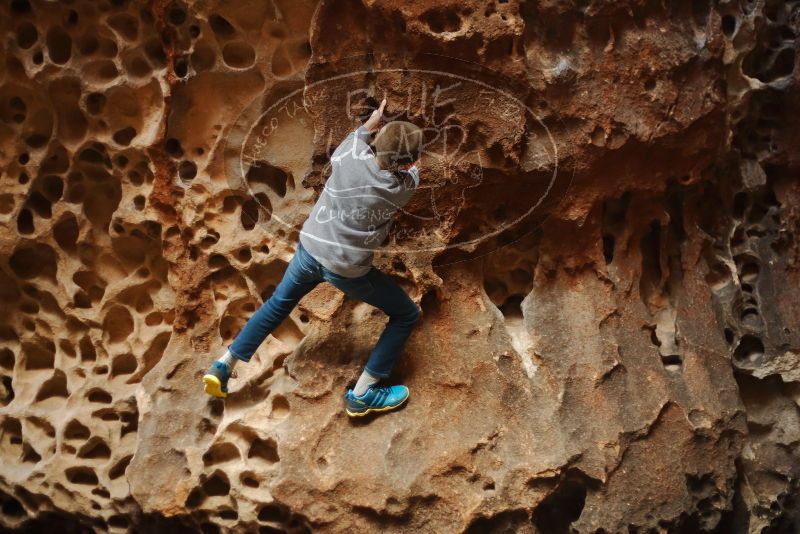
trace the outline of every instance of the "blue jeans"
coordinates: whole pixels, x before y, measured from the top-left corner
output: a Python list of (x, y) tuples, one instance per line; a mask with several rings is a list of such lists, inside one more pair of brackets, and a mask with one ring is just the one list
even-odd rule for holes
[(365, 275), (353, 278), (343, 277), (326, 269), (298, 243), (297, 250), (287, 268), (281, 281), (270, 298), (255, 312), (229, 347), (231, 354), (241, 360), (247, 362), (266, 337), (287, 317), (301, 299), (319, 283), (327, 281), (342, 291), (351, 298), (365, 302), (380, 309), (389, 316), (389, 320), (371, 353), (365, 368), (373, 376), (384, 378), (389, 375), (419, 317), (420, 309), (409, 297), (402, 288), (387, 275), (374, 267)]

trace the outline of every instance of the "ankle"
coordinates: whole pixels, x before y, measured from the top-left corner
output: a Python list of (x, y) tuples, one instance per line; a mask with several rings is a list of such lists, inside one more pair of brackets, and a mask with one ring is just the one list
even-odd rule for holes
[(375, 376), (364, 370), (358, 380), (353, 390), (354, 395), (358, 397), (363, 397), (371, 386), (377, 383), (381, 379)]
[(238, 358), (231, 354), (230, 351), (226, 351), (226, 352), (218, 361), (226, 365), (231, 372), (234, 368), (235, 364), (238, 362)]

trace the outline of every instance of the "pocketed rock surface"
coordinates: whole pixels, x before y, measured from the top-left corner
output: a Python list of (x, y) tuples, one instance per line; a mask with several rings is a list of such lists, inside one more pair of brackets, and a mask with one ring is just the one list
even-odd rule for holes
[[(800, 453), (800, 207), (797, 65), (800, 1), (408, 1), (400, 0), (245, 1), (9, 0), (0, 3), (0, 423), (0, 526), (31, 531), (160, 532), (706, 532), (729, 533), (796, 532), (800, 527), (799, 477)], [(330, 171), (330, 150), (384, 94), (389, 100), (387, 115), (435, 126), (426, 135), (453, 132), (455, 155), (438, 136), (422, 163), (422, 185), (375, 261), (407, 290), (424, 312), (391, 378), (411, 389), (409, 404), (396, 413), (351, 422), (343, 412), (343, 392), (353, 383), (387, 317), (323, 283), (311, 292), (232, 380), (226, 401), (206, 397), (199, 379), (256, 308), (273, 292), (294, 252), (298, 230)]]

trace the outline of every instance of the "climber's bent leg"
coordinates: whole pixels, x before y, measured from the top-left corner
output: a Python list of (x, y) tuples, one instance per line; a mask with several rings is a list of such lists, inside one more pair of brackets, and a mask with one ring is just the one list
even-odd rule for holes
[(259, 308), (247, 322), (229, 347), (230, 354), (243, 361), (248, 362), (253, 354), (270, 333), (274, 331), (291, 312), (300, 300), (324, 279), (314, 270), (310, 268), (300, 250), (295, 254), (288, 266), (281, 281), (270, 298)]
[(370, 375), (380, 378), (388, 377), (420, 315), (420, 309), (397, 283), (386, 274), (373, 267), (366, 275), (356, 278), (340, 277), (323, 269), (324, 278), (352, 298), (363, 301), (380, 309), (389, 316), (389, 320), (383, 331), (366, 364), (365, 369)]
[(233, 342), (224, 356), (214, 362), (203, 377), (205, 392), (216, 397), (227, 397), (227, 383), (231, 375), (233, 366), (230, 361), (231, 356), (246, 363), (268, 335), (277, 328), (280, 324), (291, 312), (300, 300), (304, 296), (323, 280), (315, 261), (298, 245), (298, 249), (288, 266), (280, 283), (271, 296), (253, 315), (247, 322)]

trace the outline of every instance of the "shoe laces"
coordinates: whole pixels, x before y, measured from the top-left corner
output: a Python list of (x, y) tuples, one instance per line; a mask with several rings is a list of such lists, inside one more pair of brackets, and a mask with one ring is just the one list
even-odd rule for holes
[(391, 392), (391, 387), (393, 386), (385, 385), (373, 385), (372, 388), (377, 392), (386, 392), (387, 394)]

